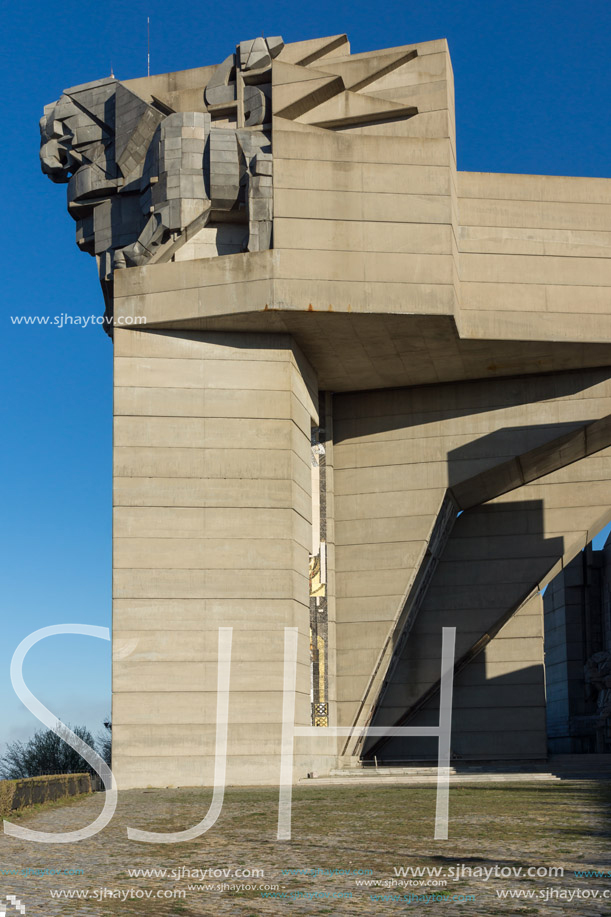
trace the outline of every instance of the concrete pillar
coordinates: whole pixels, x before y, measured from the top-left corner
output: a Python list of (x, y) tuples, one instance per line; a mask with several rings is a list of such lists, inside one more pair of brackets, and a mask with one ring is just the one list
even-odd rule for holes
[(288, 335), (115, 330), (114, 577), (113, 765), (119, 786), (211, 785), (214, 765), (218, 627), (234, 627), (229, 716), (228, 783), (278, 783), (283, 671), (284, 626), (299, 628), (296, 723), (310, 724), (310, 693), (308, 560), (311, 541), (310, 426), (316, 420), (316, 378)]

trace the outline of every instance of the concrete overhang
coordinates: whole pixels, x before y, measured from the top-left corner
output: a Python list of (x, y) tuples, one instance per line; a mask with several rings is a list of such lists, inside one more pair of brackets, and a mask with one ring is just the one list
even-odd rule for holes
[[(393, 284), (366, 280), (354, 260), (355, 276), (334, 280), (311, 280), (294, 277), (294, 263), (288, 251), (272, 250), (189, 261), (145, 266), (118, 271), (115, 276), (115, 325), (140, 329), (186, 331), (238, 331), (291, 334), (317, 372), (321, 388), (342, 391), (498, 377), (600, 366), (611, 363), (611, 344), (581, 340), (551, 340), (539, 332), (535, 323), (538, 318), (526, 312), (518, 340), (478, 337), (476, 328), (460, 313), (453, 284)], [(313, 276), (317, 267), (313, 259), (311, 265)]]

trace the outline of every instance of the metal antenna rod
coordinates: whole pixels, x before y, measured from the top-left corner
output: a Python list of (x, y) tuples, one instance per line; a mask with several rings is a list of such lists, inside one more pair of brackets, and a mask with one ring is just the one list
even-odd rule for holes
[(150, 17), (147, 16), (147, 76), (150, 76)]

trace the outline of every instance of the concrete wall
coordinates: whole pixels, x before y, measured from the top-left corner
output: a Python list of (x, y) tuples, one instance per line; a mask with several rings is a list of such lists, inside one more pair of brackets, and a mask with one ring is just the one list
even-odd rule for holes
[[(278, 116), (274, 123), (274, 246), (278, 254), (278, 298), (287, 303), (298, 301), (304, 292), (302, 278), (310, 278), (306, 295), (314, 308), (356, 311), (454, 313), (456, 308), (455, 181), (455, 151), (452, 68), (445, 40), (387, 50), (386, 56), (365, 53), (324, 63), (325, 69), (356, 83), (375, 63), (381, 74), (363, 90), (369, 97), (418, 106), (418, 115), (405, 119), (351, 127), (351, 106), (361, 97), (341, 98), (346, 125), (324, 132), (308, 129), (322, 118), (320, 105), (295, 120)], [(296, 76), (280, 60), (274, 66), (274, 93)], [(394, 51), (404, 51), (406, 62), (385, 75), (383, 64)], [(324, 104), (339, 106), (339, 96)], [(419, 52), (415, 60), (408, 57), (412, 50)], [(277, 101), (275, 111), (282, 110), (282, 101)]]
[(218, 627), (234, 627), (227, 782), (272, 783), (278, 780), (281, 725), (284, 626), (299, 627), (296, 723), (310, 723), (309, 613), (308, 564), (311, 541), (310, 426), (315, 410), (316, 383), (306, 362), (287, 336), (115, 331), (113, 767), (119, 786), (211, 784), (214, 760)]
[(587, 654), (585, 644), (585, 616), (583, 555), (579, 554), (550, 584), (544, 596), (545, 614), (545, 663), (547, 706), (547, 723), (549, 750), (555, 753), (570, 753), (581, 750), (594, 752), (594, 748), (577, 748), (571, 737), (571, 716), (593, 713), (593, 704), (586, 704), (586, 690), (584, 682), (584, 666)]
[[(545, 756), (545, 738), (542, 617), (539, 602), (531, 593), (577, 552), (600, 527), (601, 506), (606, 506), (606, 478), (611, 472), (611, 450), (606, 449), (545, 475), (545, 462), (559, 455), (558, 438), (578, 434), (585, 420), (605, 415), (611, 407), (611, 386), (605, 370), (518, 379), (335, 395), (335, 469), (338, 714), (341, 723), (366, 722), (375, 710), (375, 722), (393, 724), (418, 703), (439, 677), (442, 626), (457, 626), (457, 659), (466, 655), (486, 633), (493, 638), (457, 677), (454, 751), (464, 757)], [(433, 550), (435, 528), (447, 494), (470, 499), (460, 518), (447, 520), (443, 543)], [(540, 455), (539, 476), (531, 484), (509, 479), (502, 470), (514, 461), (526, 468), (525, 455)], [(427, 592), (410, 620), (407, 644), (396, 654), (407, 622), (404, 610), (425, 573)], [(432, 723), (434, 704), (413, 722)], [(395, 739), (393, 757), (407, 757), (407, 749)]]
[(608, 179), (460, 172), (458, 176), (460, 229), (459, 234), (461, 289), (462, 296), (460, 326), (464, 335), (490, 339), (525, 339), (583, 341), (608, 340), (611, 333), (608, 290), (611, 283), (611, 183)]
[(585, 676), (586, 663), (594, 654), (611, 651), (611, 630), (609, 616), (611, 597), (611, 541), (601, 550), (593, 550), (590, 544), (551, 582), (544, 595), (545, 623), (545, 655), (548, 743), (550, 751), (554, 753), (588, 753), (608, 751), (610, 744), (608, 727), (604, 729), (598, 719), (597, 701), (599, 688), (590, 684)]

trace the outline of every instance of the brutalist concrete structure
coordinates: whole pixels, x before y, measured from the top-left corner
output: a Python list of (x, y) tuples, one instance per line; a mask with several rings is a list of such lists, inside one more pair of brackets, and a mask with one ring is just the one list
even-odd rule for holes
[(576, 556), (554, 579), (544, 594), (545, 656), (548, 747), (552, 753), (611, 753), (611, 538), (602, 550), (593, 550), (591, 544)]
[(284, 627), (299, 628), (296, 723), (319, 726), (317, 736), (297, 739), (294, 777), (365, 756), (394, 761), (434, 757), (433, 739), (333, 739), (325, 729), (331, 725), (436, 724), (442, 626), (457, 627), (452, 753), (458, 761), (546, 757), (541, 590), (611, 517), (611, 180), (457, 172), (452, 68), (445, 39), (352, 55), (345, 35), (287, 44), (279, 38), (242, 42), (218, 65), (122, 82), (111, 78), (67, 90), (42, 118), (42, 170), (66, 183), (79, 246), (97, 257), (113, 339), (115, 368), (113, 767), (120, 787), (213, 782), (218, 627), (234, 627), (227, 780), (231, 783), (278, 783), (280, 761)]

